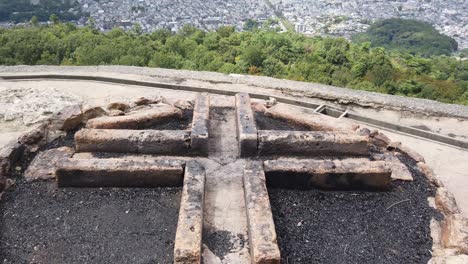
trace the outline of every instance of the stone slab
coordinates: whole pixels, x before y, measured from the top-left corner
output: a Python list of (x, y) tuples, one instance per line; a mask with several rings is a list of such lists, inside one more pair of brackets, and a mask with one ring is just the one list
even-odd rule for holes
[(249, 95), (245, 93), (239, 93), (235, 95), (236, 114), (237, 134), (239, 145), (239, 151), (240, 157), (246, 157), (255, 156), (257, 153), (257, 130), (255, 121), (252, 109)]
[(82, 129), (75, 134), (75, 142), (77, 152), (105, 152), (128, 153), (154, 154), (177, 155), (185, 156), (190, 155), (190, 131), (172, 130), (128, 130), (106, 129)]
[(251, 259), (251, 263), (256, 264), (279, 264), (281, 259), (280, 252), (277, 242), (277, 238), (267, 189), (265, 175), (263, 169), (262, 162), (258, 161), (251, 161), (246, 164), (243, 178), (248, 226), (249, 240)]
[(208, 149), (209, 127), (210, 103), (210, 96), (203, 94), (199, 94), (196, 98), (194, 108), (192, 123), (191, 134), (191, 148), (193, 152), (199, 155), (204, 156), (208, 156)]
[(146, 128), (175, 119), (181, 119), (183, 115), (182, 111), (174, 106), (168, 105), (158, 105), (145, 110), (138, 111), (132, 112), (126, 115), (122, 116), (109, 116), (92, 119), (88, 121), (86, 126), (87, 128), (108, 129), (142, 129)]
[(59, 187), (143, 187), (147, 188), (154, 187), (175, 187), (182, 186), (184, 169), (182, 165), (169, 161), (140, 161), (121, 159), (64, 159), (57, 167), (56, 174)]
[(390, 187), (391, 179), (391, 169), (386, 165), (384, 161), (371, 161), (363, 159), (325, 160), (309, 159), (278, 159), (276, 160), (268, 160), (264, 162), (264, 168), (269, 186), (274, 187), (304, 189), (315, 187), (332, 190), (386, 190)]
[(55, 174), (57, 165), (63, 161), (69, 158), (73, 155), (74, 151), (72, 148), (66, 147), (59, 147), (61, 148), (52, 149), (44, 151), (38, 154), (33, 160), (27, 169), (24, 174), (26, 181), (33, 181), (40, 180), (55, 179), (56, 175)]
[(258, 130), (258, 142), (259, 155), (292, 155), (296, 156), (313, 155), (369, 155), (368, 151), (369, 137), (360, 135), (356, 133), (344, 132), (320, 131), (294, 131)]
[(265, 115), (280, 119), (285, 120), (292, 123), (301, 125), (309, 127), (311, 130), (324, 131), (356, 131), (360, 126), (356, 123), (352, 122), (348, 120), (339, 119), (318, 113), (314, 113), (302, 108), (280, 103), (278, 103), (265, 111)]
[(205, 168), (195, 161), (188, 161), (185, 170), (184, 181), (182, 194), (174, 249), (174, 263), (181, 264), (201, 264), (202, 248), (203, 218), (205, 183)]

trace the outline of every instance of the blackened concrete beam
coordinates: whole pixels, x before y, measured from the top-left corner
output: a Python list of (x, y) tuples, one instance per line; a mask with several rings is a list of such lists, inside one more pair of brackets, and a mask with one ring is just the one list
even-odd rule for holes
[(246, 164), (243, 177), (247, 217), (248, 223), (249, 243), (251, 258), (251, 263), (256, 264), (279, 264), (281, 259), (277, 239), (268, 193), (266, 185), (265, 175), (263, 169), (262, 162), (258, 161), (251, 161)]
[(209, 95), (200, 94), (196, 97), (195, 102), (192, 124), (191, 135), (191, 148), (193, 153), (203, 156), (208, 156), (208, 150), (209, 128), (210, 99)]
[(173, 187), (182, 186), (184, 169), (182, 165), (171, 161), (153, 161), (155, 162), (118, 159), (66, 159), (57, 164), (56, 176), (59, 187), (143, 187), (147, 188), (152, 187)]
[(205, 168), (195, 161), (188, 161), (185, 170), (184, 182), (178, 221), (174, 250), (174, 263), (179, 264), (201, 264), (202, 246), (203, 219), (205, 180)]
[(190, 131), (174, 130), (126, 130), (104, 129), (82, 129), (75, 134), (76, 152), (105, 152), (128, 153), (154, 154), (190, 156)]
[(169, 105), (159, 105), (156, 107), (139, 111), (122, 116), (111, 116), (101, 117), (89, 120), (86, 126), (87, 128), (106, 129), (142, 129), (166, 122), (173, 119), (178, 120), (182, 118), (183, 114), (181, 110), (173, 106)]
[(240, 157), (249, 157), (257, 155), (257, 130), (255, 121), (252, 109), (249, 95), (245, 93), (239, 93), (235, 95), (236, 105), (236, 114), (237, 134), (239, 146)]
[(335, 190), (386, 190), (390, 187), (391, 179), (391, 170), (384, 161), (372, 161), (362, 158), (356, 159), (330, 160), (298, 159), (287, 159), (269, 160), (264, 162), (264, 167), (267, 179), (267, 182), (270, 187), (305, 189), (316, 187), (324, 189)]
[(258, 130), (258, 143), (259, 155), (283, 155), (287, 156), (322, 155), (368, 155), (368, 149), (369, 137), (360, 135), (356, 133), (348, 132), (316, 131), (288, 131)]

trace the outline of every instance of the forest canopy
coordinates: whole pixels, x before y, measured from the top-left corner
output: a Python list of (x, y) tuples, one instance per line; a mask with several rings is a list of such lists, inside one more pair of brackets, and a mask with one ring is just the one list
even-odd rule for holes
[(176, 34), (166, 30), (160, 30), (147, 34), (142, 33), (137, 25), (133, 31), (124, 31), (116, 28), (109, 32), (101, 32), (90, 26), (81, 28), (69, 23), (58, 23), (50, 26), (31, 26), (8, 29), (0, 29), (0, 64), (7, 65), (130, 65), (220, 72), (270, 76), (280, 78), (325, 84), (356, 89), (430, 99), (451, 103), (468, 104), (468, 61), (446, 56), (438, 56), (426, 58), (411, 54), (391, 51), (381, 48), (372, 48), (369, 42), (354, 44), (342, 38), (307, 37), (297, 33), (281, 33), (265, 30), (257, 30), (246, 32), (236, 32), (233, 27), (223, 27), (213, 32), (206, 32), (190, 26), (186, 26)]
[(365, 33), (356, 34), (353, 38), (353, 42), (358, 43), (370, 42), (372, 47), (383, 47), (389, 50), (397, 51), (407, 53), (414, 55), (420, 55), (424, 57), (428, 57), (436, 55), (450, 55), (457, 50), (458, 46), (457, 42), (451, 37), (441, 34), (431, 25), (421, 21), (405, 19), (394, 18), (374, 22)]

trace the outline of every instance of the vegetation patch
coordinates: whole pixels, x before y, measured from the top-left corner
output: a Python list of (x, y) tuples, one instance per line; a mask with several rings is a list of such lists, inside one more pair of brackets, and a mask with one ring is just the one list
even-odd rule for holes
[(278, 78), (326, 84), (342, 87), (430, 99), (450, 103), (468, 104), (468, 61), (446, 56), (435, 56), (430, 58), (387, 50), (383, 48), (372, 48), (370, 43), (354, 44), (342, 38), (309, 37), (291, 32), (283, 33), (263, 29), (245, 32), (236, 32), (233, 27), (224, 27), (212, 32), (203, 31), (191, 26), (186, 26), (176, 34), (164, 29), (146, 34), (142, 33), (137, 25), (131, 32), (116, 28), (108, 32), (101, 32), (90, 26), (79, 28), (70, 23), (65, 24), (57, 22), (49, 26), (31, 26), (8, 29), (0, 29), (0, 64), (5, 65), (129, 65), (245, 74), (269, 76)]
[(367, 32), (354, 35), (353, 40), (358, 43), (370, 42), (373, 47), (383, 47), (387, 49), (428, 57), (436, 55), (449, 55), (458, 50), (458, 44), (454, 39), (438, 32), (431, 24), (416, 20), (393, 18), (379, 21), (370, 26)]

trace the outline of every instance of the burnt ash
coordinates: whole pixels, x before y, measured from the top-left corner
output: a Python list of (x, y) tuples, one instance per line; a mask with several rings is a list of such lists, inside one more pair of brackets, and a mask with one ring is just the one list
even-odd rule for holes
[(282, 257), (282, 263), (373, 263), (427, 263), (431, 257), (432, 239), (430, 235), (430, 222), (431, 218), (441, 219), (441, 215), (428, 205), (427, 198), (435, 195), (435, 189), (430, 185), (425, 176), (416, 169), (416, 163), (407, 157), (400, 158), (408, 166), (414, 177), (414, 182), (393, 182), (391, 191), (385, 192), (360, 192), (305, 190), (293, 190), (272, 188), (268, 189)]
[(54, 182), (27, 183), (19, 180), (14, 187), (9, 188), (4, 194), (0, 204), (1, 217), (0, 222), (0, 255), (9, 263), (173, 263), (173, 250), (181, 192), (181, 188), (129, 189), (74, 189), (57, 189)]
[[(119, 188), (74, 188), (58, 189), (54, 181), (27, 183), (22, 175), (36, 154), (26, 152), (13, 174), (15, 184), (5, 191), (0, 201), (0, 257), (6, 263), (172, 263), (174, 242), (182, 188), (127, 189)], [(64, 146), (73, 147), (74, 130), (65, 137), (57, 139), (40, 149), (40, 151)]]
[(285, 120), (280, 119), (268, 116), (267, 117), (264, 113), (258, 112), (254, 112), (254, 116), (256, 124), (258, 130), (269, 130), (292, 131), (310, 131), (311, 129), (307, 126), (292, 123)]
[(170, 119), (155, 125), (151, 126), (145, 129), (162, 130), (186, 130), (191, 128), (191, 125), (193, 117), (193, 110), (184, 110), (183, 113), (182, 119)]

